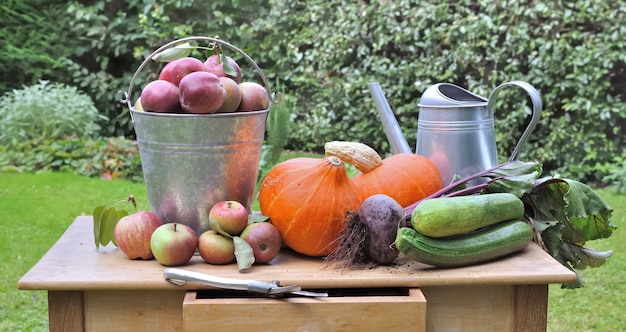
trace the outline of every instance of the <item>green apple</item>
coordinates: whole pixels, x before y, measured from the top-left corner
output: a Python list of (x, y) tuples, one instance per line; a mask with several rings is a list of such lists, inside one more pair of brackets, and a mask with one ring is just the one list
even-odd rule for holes
[(201, 234), (198, 239), (198, 251), (203, 260), (208, 263), (218, 265), (229, 264), (235, 260), (235, 248), (233, 239), (210, 230)]
[(186, 225), (178, 223), (165, 223), (157, 228), (153, 233), (150, 241), (151, 249), (156, 260), (164, 266), (174, 266), (186, 264), (191, 259), (195, 252), (198, 244), (198, 237), (193, 229)]

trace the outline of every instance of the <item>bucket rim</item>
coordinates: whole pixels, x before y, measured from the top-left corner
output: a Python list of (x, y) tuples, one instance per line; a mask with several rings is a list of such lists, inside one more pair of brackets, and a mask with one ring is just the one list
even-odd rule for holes
[(134, 116), (138, 114), (141, 116), (146, 116), (162, 118), (183, 118), (187, 119), (194, 118), (222, 118), (235, 117), (254, 116), (264, 114), (269, 112), (269, 108), (264, 110), (241, 112), (215, 113), (207, 114), (183, 113), (162, 113), (143, 111), (134, 109), (133, 107), (130, 108), (131, 116), (134, 121)]

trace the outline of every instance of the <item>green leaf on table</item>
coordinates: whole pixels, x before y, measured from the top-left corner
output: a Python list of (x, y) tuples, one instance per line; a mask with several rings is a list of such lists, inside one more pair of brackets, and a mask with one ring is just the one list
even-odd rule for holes
[[(616, 226), (609, 221), (613, 210), (596, 192), (586, 185), (574, 180), (558, 178), (544, 178), (537, 181), (534, 187), (521, 198), (531, 211), (526, 214), (530, 214), (536, 228), (540, 231), (545, 250), (563, 265), (575, 272), (590, 267), (599, 267), (612, 255), (612, 251), (600, 252), (583, 247), (587, 241), (610, 237)], [(575, 288), (582, 287), (584, 283), (581, 277), (577, 272), (577, 281), (562, 286), (565, 288)]]
[(131, 203), (136, 213), (137, 209), (137, 204), (134, 195), (131, 194), (126, 198), (113, 201), (101, 206), (95, 207), (92, 213), (93, 217), (93, 226), (94, 240), (97, 251), (101, 245), (105, 246), (112, 242), (115, 246), (116, 245), (114, 237), (114, 229), (117, 223), (120, 219), (129, 213), (124, 209), (117, 209), (116, 205)]
[(541, 234), (541, 240), (543, 241), (545, 248), (550, 255), (554, 257), (558, 257), (563, 242), (562, 237), (562, 230), (563, 226), (561, 223), (547, 222), (535, 221), (535, 226)]
[(235, 255), (238, 268), (240, 272), (249, 268), (253, 265), (255, 260), (252, 247), (244, 240), (237, 236), (232, 236), (235, 248)]
[(261, 222), (267, 222), (269, 219), (269, 217), (260, 214), (256, 214), (252, 213), (254, 214), (249, 214), (248, 219), (248, 224), (256, 223)]
[(93, 217), (93, 226), (94, 240), (96, 248), (97, 249), (99, 249), (100, 243), (100, 228), (102, 212), (105, 206), (97, 206), (93, 211), (92, 213)]
[(521, 198), (530, 188), (532, 188), (536, 181), (542, 173), (542, 166), (540, 163), (516, 161), (511, 161), (513, 162), (506, 163), (486, 174), (485, 176), (494, 179), (488, 185), (488, 190), (492, 192), (502, 192), (511, 193)]
[(568, 203), (567, 215), (570, 221), (564, 230), (564, 238), (574, 243), (583, 244), (587, 241), (610, 237), (616, 226), (609, 222), (613, 209), (594, 191), (586, 185), (577, 181), (569, 180), (565, 179), (569, 186), (569, 190), (564, 198)]
[[(597, 251), (570, 243), (564, 241), (560, 254), (557, 259), (564, 265), (573, 271), (576, 269), (582, 270), (588, 267), (598, 267), (604, 264), (608, 258), (612, 256), (612, 250), (601, 252)], [(565, 288), (571, 289), (583, 287), (585, 284), (580, 274), (576, 273), (577, 277), (576, 281), (561, 285)]]
[(208, 220), (210, 226), (213, 231), (224, 236), (229, 237), (227, 238), (231, 238), (234, 237), (222, 229), (221, 228), (218, 222), (214, 219), (209, 217)]
[(596, 192), (583, 183), (568, 179), (551, 178), (541, 180), (524, 198), (525, 202), (533, 207), (535, 221), (560, 221), (564, 226), (562, 230), (563, 240), (581, 245), (587, 241), (610, 237), (616, 226), (609, 222), (613, 210)]
[(576, 244), (565, 242), (561, 250), (561, 256), (565, 257), (572, 265), (573, 268), (582, 270), (588, 267), (598, 267), (604, 264), (608, 258), (612, 257), (612, 250), (602, 252), (576, 245)]
[(93, 212), (94, 226), (94, 240), (97, 250), (100, 245), (105, 246), (111, 243), (116, 245), (114, 237), (114, 229), (117, 223), (120, 219), (129, 213), (123, 209), (116, 209), (114, 206), (108, 205), (96, 207)]

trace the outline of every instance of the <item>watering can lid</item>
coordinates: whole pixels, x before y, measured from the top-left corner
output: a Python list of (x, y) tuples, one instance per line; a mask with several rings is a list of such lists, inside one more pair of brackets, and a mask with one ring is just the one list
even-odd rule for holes
[(488, 101), (488, 100), (456, 85), (448, 83), (437, 83), (428, 88), (422, 95), (420, 99), (419, 107), (434, 107), (438, 108), (459, 107), (465, 107), (486, 106)]

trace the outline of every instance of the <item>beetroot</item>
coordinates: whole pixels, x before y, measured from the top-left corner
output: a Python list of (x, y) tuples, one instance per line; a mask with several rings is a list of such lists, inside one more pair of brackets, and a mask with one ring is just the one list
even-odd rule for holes
[(365, 244), (365, 252), (367, 257), (374, 262), (383, 265), (390, 265), (398, 256), (399, 252), (394, 244), (399, 224), (405, 214), (401, 205), (392, 198), (383, 194), (379, 194), (368, 197), (362, 204), (358, 213), (360, 221), (366, 225), (368, 235)]

